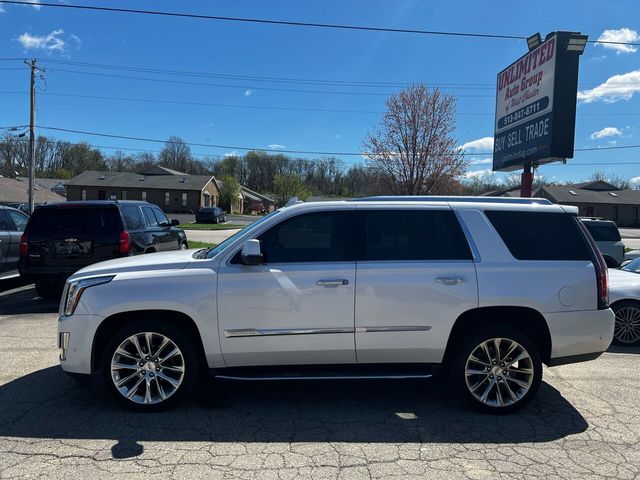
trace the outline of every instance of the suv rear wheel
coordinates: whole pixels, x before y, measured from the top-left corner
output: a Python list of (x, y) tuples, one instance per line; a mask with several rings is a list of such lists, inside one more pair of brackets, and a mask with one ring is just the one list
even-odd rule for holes
[(104, 382), (107, 389), (116, 399), (130, 408), (141, 411), (154, 411), (174, 405), (186, 399), (195, 387), (199, 374), (199, 364), (191, 338), (170, 322), (159, 320), (155, 321), (141, 320), (126, 326), (115, 334), (105, 349), (101, 363)]
[(452, 382), (472, 407), (490, 413), (502, 414), (517, 411), (526, 405), (536, 394), (541, 382), (542, 374), (542, 363), (537, 348), (526, 336), (517, 330), (505, 325), (487, 325), (483, 330), (461, 339), (453, 355), (449, 368)]

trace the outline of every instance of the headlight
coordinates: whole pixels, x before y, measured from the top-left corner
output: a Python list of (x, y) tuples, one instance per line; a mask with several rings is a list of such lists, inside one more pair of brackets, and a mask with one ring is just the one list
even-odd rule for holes
[(70, 282), (66, 290), (66, 295), (64, 305), (64, 315), (69, 316), (73, 314), (78, 303), (85, 289), (94, 286), (110, 282), (115, 276), (105, 276), (82, 279)]

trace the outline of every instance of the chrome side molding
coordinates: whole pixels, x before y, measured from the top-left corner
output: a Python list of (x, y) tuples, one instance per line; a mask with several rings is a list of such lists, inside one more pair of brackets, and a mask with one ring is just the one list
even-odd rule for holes
[(223, 333), (226, 338), (250, 337), (269, 336), (300, 335), (335, 334), (352, 333), (367, 333), (429, 331), (432, 327), (430, 326), (373, 326), (371, 327), (360, 327), (354, 328), (350, 327), (338, 328), (309, 328), (303, 329), (297, 328), (288, 329), (284, 328), (274, 329), (252, 329), (254, 328), (225, 330)]
[(250, 376), (232, 375), (217, 374), (213, 377), (221, 380), (240, 381), (291, 381), (327, 380), (376, 380), (381, 379), (385, 380), (394, 379), (400, 380), (409, 379), (425, 379), (430, 378), (434, 375), (429, 373), (419, 374), (407, 373), (405, 374), (399, 373), (397, 374), (387, 374), (383, 375), (379, 374), (366, 375), (366, 374), (325, 375), (309, 376), (311, 375), (301, 376), (278, 375), (260, 376)]

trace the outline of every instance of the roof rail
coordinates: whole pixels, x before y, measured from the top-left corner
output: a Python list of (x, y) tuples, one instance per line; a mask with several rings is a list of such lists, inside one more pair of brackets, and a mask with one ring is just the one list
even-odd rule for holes
[(550, 205), (553, 203), (547, 199), (541, 198), (502, 197), (466, 196), (409, 196), (375, 196), (351, 199), (351, 201), (414, 201), (437, 202), (456, 202), (479, 203), (512, 204), (533, 204)]

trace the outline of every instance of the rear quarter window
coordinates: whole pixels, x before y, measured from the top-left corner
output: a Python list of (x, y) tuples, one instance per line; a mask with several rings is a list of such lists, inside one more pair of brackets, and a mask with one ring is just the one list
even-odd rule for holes
[(516, 259), (523, 260), (577, 261), (584, 260), (591, 261), (591, 256), (587, 244), (579, 229), (577, 217), (562, 213), (510, 211), (485, 211), (486, 215), (500, 236), (511, 253)]
[(606, 223), (601, 224), (587, 223), (585, 221), (585, 225), (595, 241), (612, 241), (610, 242), (620, 241), (621, 239), (618, 228), (614, 224)]

